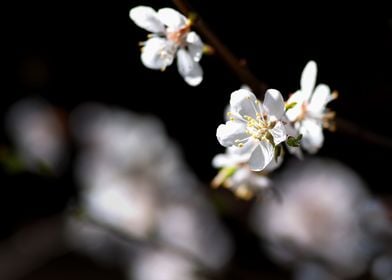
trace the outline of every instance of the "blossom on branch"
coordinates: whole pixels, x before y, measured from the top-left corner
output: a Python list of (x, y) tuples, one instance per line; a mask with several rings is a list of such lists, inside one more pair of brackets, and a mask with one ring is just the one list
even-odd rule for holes
[(150, 32), (148, 40), (142, 43), (142, 48), (141, 59), (143, 64), (148, 68), (162, 71), (172, 64), (176, 57), (177, 63), (178, 71), (187, 83), (192, 86), (196, 86), (200, 84), (203, 78), (203, 71), (199, 63), (202, 56), (204, 45), (200, 38), (195, 32), (191, 31), (191, 27), (192, 21), (173, 9), (169, 8), (163, 8), (156, 11), (150, 7), (144, 6), (139, 6), (130, 10), (130, 18), (140, 27)]
[(262, 171), (273, 159), (275, 154), (280, 148), (279, 144), (285, 141), (287, 137), (285, 126), (281, 120), (285, 111), (283, 98), (279, 91), (270, 88), (266, 93), (263, 104), (258, 100), (252, 92), (244, 89), (240, 89), (231, 94), (229, 119), (225, 124), (221, 124), (217, 130), (217, 139), (222, 146), (229, 147), (233, 147), (233, 152), (245, 157), (251, 170), (256, 171)]
[(322, 128), (334, 129), (333, 119), (334, 117), (334, 112), (326, 110), (326, 104), (337, 97), (337, 92), (332, 92), (327, 85), (321, 84), (315, 87), (317, 71), (317, 64), (313, 61), (309, 61), (303, 70), (300, 83), (301, 89), (292, 94), (288, 100), (286, 105), (289, 109), (286, 113), (289, 120), (294, 123), (294, 127), (303, 137), (301, 144), (302, 148), (311, 153), (316, 153), (322, 146), (324, 139)]
[(231, 147), (226, 149), (226, 153), (222, 154), (217, 154), (213, 159), (212, 164), (215, 168), (219, 168), (220, 170), (211, 183), (212, 187), (217, 188), (221, 186), (231, 190), (238, 197), (246, 200), (251, 199), (254, 195), (266, 190), (270, 187), (271, 182), (267, 175), (268, 172), (270, 172), (279, 167), (282, 161), (283, 157), (279, 157), (279, 161), (272, 160), (263, 171), (259, 172), (252, 171), (246, 161), (246, 154), (245, 157), (236, 153), (233, 147)]

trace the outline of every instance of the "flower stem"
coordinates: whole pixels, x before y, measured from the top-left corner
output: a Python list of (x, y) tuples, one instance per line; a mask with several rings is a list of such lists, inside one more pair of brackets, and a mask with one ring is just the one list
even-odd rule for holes
[(258, 79), (249, 69), (243, 61), (237, 58), (221, 41), (210, 29), (200, 16), (189, 5), (186, 0), (173, 0), (174, 3), (181, 12), (188, 17), (193, 18), (193, 25), (198, 32), (205, 38), (207, 43), (212, 46), (215, 52), (227, 65), (239, 78), (242, 82), (251, 88), (256, 95), (263, 96), (267, 88), (266, 84)]

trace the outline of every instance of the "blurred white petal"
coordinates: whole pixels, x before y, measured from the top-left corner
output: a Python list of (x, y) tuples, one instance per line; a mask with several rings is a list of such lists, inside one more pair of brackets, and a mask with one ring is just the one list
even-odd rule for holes
[(190, 55), (195, 62), (199, 62), (201, 58), (203, 53), (203, 49), (204, 45), (202, 41), (198, 35), (194, 32), (189, 32), (186, 38), (186, 42), (188, 43), (187, 47)]
[(301, 78), (300, 84), (301, 86), (301, 93), (303, 100), (304, 100), (308, 101), (310, 98), (315, 86), (317, 73), (317, 64), (313, 61), (309, 61), (306, 65), (302, 73)]
[(165, 28), (163, 24), (159, 19), (157, 14), (155, 10), (150, 7), (144, 6), (138, 6), (132, 9), (131, 8), (129, 15), (131, 19), (135, 22), (135, 24), (144, 29), (150, 32), (157, 33), (163, 33), (165, 32)]
[(171, 65), (174, 59), (175, 51), (176, 51), (174, 47), (170, 42), (165, 39), (157, 37), (153, 37), (146, 41), (141, 53), (141, 58), (142, 62), (146, 67), (151, 69), (158, 70), (164, 69), (168, 66)]
[(186, 17), (177, 11), (171, 8), (163, 8), (158, 10), (158, 17), (160, 20), (162, 22), (169, 28), (172, 30), (176, 30), (179, 29), (185, 25), (187, 21)]
[(319, 116), (323, 113), (327, 104), (330, 100), (331, 93), (330, 89), (327, 85), (321, 84), (316, 87), (316, 88), (308, 105), (308, 109), (310, 113), (314, 115)]
[(179, 73), (190, 86), (196, 86), (200, 84), (203, 78), (203, 71), (201, 67), (198, 62), (196, 62), (186, 50), (182, 48), (180, 48), (177, 52), (177, 65)]

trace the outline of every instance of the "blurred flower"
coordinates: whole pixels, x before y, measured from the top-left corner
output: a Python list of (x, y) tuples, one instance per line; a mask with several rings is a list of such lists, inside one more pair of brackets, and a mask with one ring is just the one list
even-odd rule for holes
[(190, 31), (191, 25), (191, 21), (175, 10), (170, 8), (165, 8), (155, 11), (150, 7), (144, 6), (139, 6), (130, 10), (130, 18), (140, 27), (152, 33), (149, 39), (143, 43), (141, 58), (142, 62), (147, 68), (160, 70), (164, 71), (166, 67), (171, 65), (176, 57), (178, 70), (181, 75), (189, 85), (196, 86), (201, 83), (203, 76), (203, 71), (199, 64), (202, 54), (204, 45), (199, 36), (194, 32)]
[(220, 170), (212, 182), (212, 186), (216, 188), (222, 186), (229, 189), (235, 193), (237, 197), (248, 200), (252, 198), (255, 195), (265, 190), (269, 187), (271, 182), (267, 176), (267, 174), (277, 168), (281, 163), (284, 157), (280, 156), (277, 161), (272, 160), (261, 173), (250, 170), (249, 166), (246, 162), (247, 157), (237, 154), (232, 147), (226, 149), (226, 153), (216, 155), (213, 159), (212, 164), (215, 168), (219, 168)]
[(386, 254), (376, 258), (372, 266), (372, 274), (375, 280), (388, 280), (392, 279), (392, 254)]
[[(371, 258), (381, 249), (379, 234), (389, 226), (385, 210), (381, 207), (368, 206), (378, 204), (367, 194), (363, 183), (355, 173), (346, 167), (336, 162), (329, 160), (314, 159), (291, 164), (274, 182), (279, 189), (282, 197), (282, 203), (275, 200), (268, 200), (256, 205), (253, 218), (253, 223), (256, 230), (265, 240), (265, 245), (272, 256), (278, 261), (293, 266), (297, 269), (297, 279), (336, 279), (356, 277), (365, 270)], [(376, 221), (371, 221), (374, 216), (379, 217)]]
[(154, 280), (200, 280), (205, 279), (200, 277), (196, 274), (197, 268), (193, 263), (182, 257), (177, 255), (174, 253), (163, 250), (148, 250), (140, 254), (136, 259), (134, 264), (131, 268), (130, 273), (131, 279), (138, 280), (147, 280), (145, 279)]
[(57, 175), (62, 172), (67, 158), (66, 154), (67, 150), (64, 132), (60, 119), (52, 107), (43, 100), (30, 98), (22, 100), (13, 105), (8, 113), (6, 120), (6, 124), (10, 137), (15, 145), (17, 156), (22, 161), (25, 168), (33, 172), (40, 173), (48, 173)]
[(148, 243), (150, 240), (191, 255), (207, 267), (218, 270), (226, 263), (231, 254), (231, 244), (227, 234), (218, 220), (199, 183), (186, 166), (177, 147), (166, 135), (162, 124), (156, 118), (138, 115), (124, 110), (110, 108), (95, 104), (89, 104), (78, 107), (71, 117), (72, 130), (81, 146), (76, 172), (81, 187), (81, 200), (87, 215), (110, 226), (133, 238), (138, 238)]
[(317, 73), (317, 64), (313, 61), (309, 61), (302, 72), (301, 81), (301, 89), (292, 94), (286, 103), (290, 108), (286, 113), (289, 120), (293, 122), (295, 127), (299, 133), (303, 135), (303, 139), (301, 142), (301, 146), (307, 151), (311, 153), (316, 153), (321, 148), (324, 139), (322, 130), (323, 126), (327, 128), (333, 128), (333, 122), (334, 113), (326, 110), (326, 104), (337, 97), (336, 91), (331, 94), (330, 88), (324, 84), (320, 84), (315, 88), (316, 77)]
[(242, 89), (232, 92), (230, 101), (231, 111), (229, 114), (231, 119), (217, 128), (217, 137), (220, 144), (226, 147), (234, 147), (235, 152), (248, 158), (248, 162), (251, 170), (260, 171), (264, 169), (272, 160), (274, 156), (274, 151), (277, 145), (286, 140), (286, 131), (281, 119), (284, 113), (284, 101), (279, 91), (270, 89), (266, 92), (263, 104), (260, 103), (252, 92)]

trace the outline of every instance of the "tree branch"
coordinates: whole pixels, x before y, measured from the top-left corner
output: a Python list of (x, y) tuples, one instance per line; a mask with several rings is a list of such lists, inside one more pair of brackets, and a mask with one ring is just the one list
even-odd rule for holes
[[(242, 63), (219, 39), (210, 29), (197, 12), (189, 4), (186, 0), (173, 0), (173, 2), (178, 9), (185, 15), (189, 17), (197, 16), (196, 17), (193, 24), (196, 30), (205, 38), (207, 43), (211, 46), (218, 55), (243, 83), (249, 86), (256, 95), (263, 96), (268, 87), (266, 83), (259, 80), (249, 69), (246, 64)], [(335, 119), (337, 128), (337, 132), (341, 132), (371, 144), (384, 147), (392, 150), (392, 139), (386, 137), (369, 131), (350, 121), (340, 117)]]

